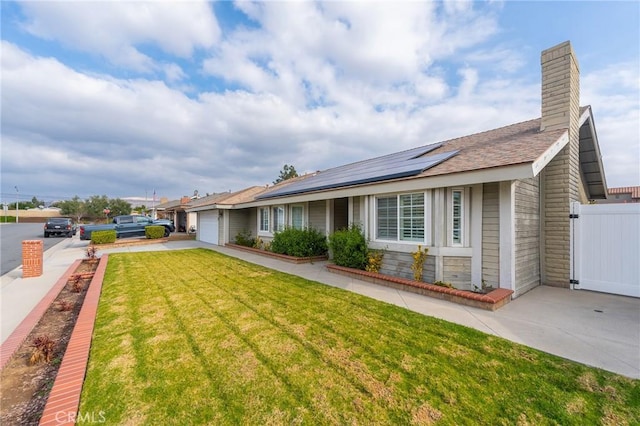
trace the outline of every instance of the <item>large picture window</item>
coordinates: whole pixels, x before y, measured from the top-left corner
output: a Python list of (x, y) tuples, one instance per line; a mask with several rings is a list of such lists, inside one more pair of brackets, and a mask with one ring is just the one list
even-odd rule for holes
[(399, 195), (400, 225), (400, 240), (409, 241), (414, 241), (423, 242), (425, 235), (425, 226), (424, 193), (417, 193), (413, 194)]
[(269, 232), (269, 208), (260, 208), (259, 211), (259, 231), (264, 232)]
[(452, 196), (452, 245), (462, 245), (463, 243), (463, 190), (452, 190), (451, 194)]
[(425, 238), (425, 200), (424, 193), (413, 193), (387, 197), (381, 197), (377, 198), (376, 212), (377, 214), (377, 226), (376, 233), (377, 239), (396, 241), (409, 241), (424, 242)]

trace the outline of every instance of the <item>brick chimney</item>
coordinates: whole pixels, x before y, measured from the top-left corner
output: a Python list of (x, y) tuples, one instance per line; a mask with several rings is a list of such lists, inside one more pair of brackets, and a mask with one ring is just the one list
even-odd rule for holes
[(191, 200), (190, 197), (184, 196), (180, 198), (180, 204), (188, 204), (190, 201)]
[(579, 66), (570, 42), (567, 41), (542, 52), (541, 57), (542, 79), (541, 132), (567, 129), (569, 142), (546, 167), (541, 175), (542, 207), (543, 238), (542, 247), (542, 283), (549, 285), (569, 288), (570, 270), (570, 225), (569, 218), (571, 201), (579, 201), (580, 170), (579, 165), (579, 119), (580, 115), (579, 94)]

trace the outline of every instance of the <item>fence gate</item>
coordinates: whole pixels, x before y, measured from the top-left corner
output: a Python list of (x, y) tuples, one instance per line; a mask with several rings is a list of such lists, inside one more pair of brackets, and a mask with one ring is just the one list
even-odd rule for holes
[(571, 282), (574, 288), (636, 297), (640, 297), (640, 203), (582, 205), (578, 203), (571, 203)]

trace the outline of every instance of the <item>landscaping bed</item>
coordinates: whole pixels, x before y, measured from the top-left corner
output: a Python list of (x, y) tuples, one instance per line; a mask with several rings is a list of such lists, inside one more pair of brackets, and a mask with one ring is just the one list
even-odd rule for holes
[[(98, 265), (97, 261), (86, 260), (74, 263), (76, 267), (63, 276), (59, 282), (62, 287), (47, 308), (42, 316), (33, 327), (27, 336), (12, 354), (4, 352), (11, 350), (12, 334), (3, 345), (3, 359), (8, 358), (0, 373), (0, 424), (6, 425), (17, 424), (23, 425), (38, 424), (60, 366), (76, 321), (84, 300), (88, 286)], [(34, 353), (34, 342), (37, 337), (46, 348), (41, 354), (46, 357), (46, 352), (50, 349), (50, 360), (46, 363), (45, 360), (32, 364), (30, 360)], [(21, 326), (29, 322), (31, 314)]]
[(486, 293), (476, 293), (469, 291), (460, 290), (412, 280), (399, 277), (395, 277), (377, 273), (339, 266), (338, 265), (328, 264), (326, 266), (329, 271), (361, 280), (397, 289), (411, 292), (460, 304), (479, 308), (494, 311), (499, 308), (510, 302), (513, 291), (505, 289), (495, 289)]
[(302, 257), (298, 257), (275, 253), (267, 250), (244, 246), (237, 244), (232, 243), (228, 243), (224, 245), (227, 247), (252, 253), (267, 257), (273, 258), (291, 263), (298, 264), (319, 262), (329, 260), (327, 255), (320, 256)]

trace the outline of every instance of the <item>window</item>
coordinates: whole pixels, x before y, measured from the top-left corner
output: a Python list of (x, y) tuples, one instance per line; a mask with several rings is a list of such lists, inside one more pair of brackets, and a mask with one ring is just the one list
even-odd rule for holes
[(452, 190), (452, 245), (463, 245), (463, 237), (462, 233), (463, 227), (463, 194), (462, 190)]
[(291, 209), (291, 226), (295, 229), (303, 229), (304, 225), (304, 210), (303, 206), (292, 206)]
[(259, 211), (259, 231), (264, 232), (269, 232), (269, 208), (260, 208)]
[(377, 238), (385, 240), (397, 240), (397, 196), (391, 197), (381, 197), (377, 199)]
[(425, 242), (425, 196), (423, 192), (389, 197), (381, 197), (377, 198), (377, 238), (384, 240)]
[(284, 212), (284, 207), (282, 206), (278, 206), (273, 208), (273, 227), (272, 231), (275, 232), (279, 232), (283, 230), (284, 230), (285, 219)]
[(416, 241), (420, 242), (424, 241), (425, 233), (424, 235), (425, 229), (424, 193), (417, 193), (413, 194), (399, 195), (400, 207), (400, 240), (409, 241)]

